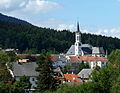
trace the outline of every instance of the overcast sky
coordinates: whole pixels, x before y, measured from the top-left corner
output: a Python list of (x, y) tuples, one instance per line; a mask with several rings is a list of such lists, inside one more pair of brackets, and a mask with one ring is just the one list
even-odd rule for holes
[(79, 20), (81, 29), (81, 32), (91, 33), (104, 35), (109, 36), (116, 37), (120, 38), (120, 0), (1, 0), (0, 3), (0, 12), (4, 14), (5, 14), (22, 19), (27, 21), (35, 25), (42, 27), (47, 27), (57, 29), (59, 30), (68, 29), (71, 31), (76, 31), (76, 21)]

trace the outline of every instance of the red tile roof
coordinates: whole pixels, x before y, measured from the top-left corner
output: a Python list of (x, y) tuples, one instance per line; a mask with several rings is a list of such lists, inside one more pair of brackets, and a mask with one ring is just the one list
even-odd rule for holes
[(68, 80), (75, 82), (80, 82), (80, 80), (78, 78), (80, 77), (74, 74), (64, 74), (65, 79)]
[(79, 57), (80, 59), (80, 61), (108, 61), (108, 59), (104, 57), (100, 57), (88, 56), (83, 56)]
[(51, 56), (53, 62), (57, 61), (57, 57), (55, 56)]
[(80, 61), (80, 59), (76, 56), (69, 56), (70, 60), (73, 61)]
[(17, 54), (17, 56), (21, 58), (25, 58), (30, 56), (33, 57), (37, 57), (41, 55), (39, 54)]
[(70, 60), (73, 61), (77, 61), (75, 62), (80, 61), (108, 61), (108, 59), (104, 57), (100, 57), (90, 56), (79, 56), (81, 57), (73, 56), (69, 56)]
[(29, 56), (31, 55), (29, 54), (17, 54), (17, 56), (24, 59), (28, 57)]
[[(31, 54), (18, 54), (16, 55), (22, 59), (25, 59), (29, 57), (36, 58), (41, 55), (37, 54), (39, 55)], [(57, 57), (55, 56), (51, 56), (53, 62), (57, 61)]]

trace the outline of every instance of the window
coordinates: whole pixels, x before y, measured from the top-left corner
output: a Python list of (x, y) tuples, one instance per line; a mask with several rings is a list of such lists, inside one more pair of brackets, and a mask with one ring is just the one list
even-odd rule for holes
[(35, 78), (32, 78), (32, 81), (35, 81)]
[(79, 40), (79, 36), (77, 36), (77, 40)]

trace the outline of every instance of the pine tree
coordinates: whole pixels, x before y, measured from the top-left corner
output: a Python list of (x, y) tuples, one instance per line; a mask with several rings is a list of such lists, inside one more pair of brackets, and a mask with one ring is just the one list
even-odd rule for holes
[(56, 90), (58, 88), (59, 84), (58, 80), (54, 77), (55, 72), (54, 74), (53, 69), (52, 63), (51, 56), (44, 53), (42, 54), (37, 58), (37, 62), (38, 66), (36, 70), (37, 71), (39, 72), (39, 76), (37, 78), (37, 89), (36, 90), (40, 92), (49, 91), (47, 90), (51, 91)]

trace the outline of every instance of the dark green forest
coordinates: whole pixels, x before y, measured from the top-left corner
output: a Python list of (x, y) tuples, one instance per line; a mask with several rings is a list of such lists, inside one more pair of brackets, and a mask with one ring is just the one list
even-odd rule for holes
[[(2, 21), (0, 21), (0, 47), (3, 48), (14, 48), (18, 49), (23, 53), (39, 53), (44, 49), (48, 51), (53, 51), (55, 53), (66, 53), (66, 52), (70, 47), (73, 43), (74, 45), (75, 40), (74, 35), (75, 37), (75, 32), (71, 32), (66, 30), (61, 31), (53, 30), (53, 29), (37, 27), (32, 25), (25, 25), (14, 23)], [(107, 49), (109, 53), (113, 50), (118, 49), (120, 48), (120, 39), (117, 38), (107, 37), (99, 35), (94, 35), (83, 33), (82, 34), (82, 43), (88, 43), (94, 46), (97, 46), (104, 47), (104, 49)]]
[(29, 23), (28, 22), (14, 17), (5, 15), (5, 14), (0, 13), (0, 19), (1, 21), (10, 22), (21, 24), (28, 25), (33, 25)]

